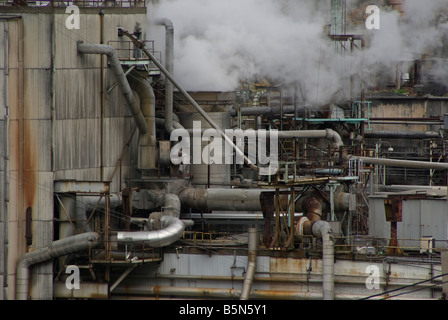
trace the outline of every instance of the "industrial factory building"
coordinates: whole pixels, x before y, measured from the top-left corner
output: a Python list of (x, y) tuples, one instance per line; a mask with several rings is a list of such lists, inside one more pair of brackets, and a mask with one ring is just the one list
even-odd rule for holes
[[(271, 1), (255, 6), (253, 0), (241, 1), (240, 9), (231, 8), (235, 1), (104, 1), (50, 1), (0, 0), (0, 300), (139, 299), (330, 300), (395, 299), (412, 300), (444, 300), (448, 291), (448, 208), (447, 204), (448, 158), (448, 4), (438, 0), (420, 9), (422, 0), (368, 1), (355, 0)], [(232, 32), (218, 18), (235, 14)], [(207, 28), (207, 17), (219, 22)], [(282, 31), (269, 33), (278, 25)]]

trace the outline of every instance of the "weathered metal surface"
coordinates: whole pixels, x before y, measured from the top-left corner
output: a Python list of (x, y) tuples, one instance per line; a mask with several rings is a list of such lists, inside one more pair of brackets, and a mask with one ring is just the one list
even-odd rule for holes
[(57, 193), (96, 193), (100, 194), (109, 193), (109, 182), (87, 181), (74, 181), (68, 180), (66, 181), (55, 181), (54, 192)]
[(108, 294), (108, 283), (88, 282), (81, 282), (79, 288), (80, 289), (68, 289), (65, 282), (57, 281), (54, 284), (54, 289), (53, 293), (55, 298), (74, 299), (107, 299), (109, 295)]
[[(447, 202), (446, 198), (428, 198), (426, 199), (409, 199), (402, 202), (402, 220), (397, 226), (398, 241), (400, 246), (406, 250), (419, 250), (420, 244), (420, 238), (426, 236), (434, 236), (436, 247), (445, 247), (447, 236), (447, 221), (446, 208)], [(369, 197), (370, 210), (369, 215), (369, 228), (371, 236), (386, 239), (390, 238), (390, 222), (386, 221), (386, 216), (384, 206), (384, 196)]]

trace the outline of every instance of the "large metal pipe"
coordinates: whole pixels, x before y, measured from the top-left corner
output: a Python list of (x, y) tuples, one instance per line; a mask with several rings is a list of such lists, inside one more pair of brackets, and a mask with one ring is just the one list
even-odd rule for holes
[[(294, 105), (286, 105), (281, 107), (279, 106), (269, 106), (247, 107), (242, 107), (240, 111), (242, 116), (256, 116), (260, 115), (269, 116), (280, 115), (283, 111), (283, 114), (294, 114), (296, 110)], [(232, 109), (231, 112), (231, 116), (235, 116), (238, 114), (238, 110)], [(305, 107), (299, 107), (302, 111)]]
[[(165, 36), (165, 64), (167, 72), (172, 75), (174, 66), (173, 58), (174, 42), (174, 29), (172, 21), (166, 18), (161, 19), (157, 19), (155, 23), (159, 25), (165, 26), (166, 33)], [(170, 80), (166, 79), (165, 82), (165, 128), (169, 134), (176, 128), (173, 124), (173, 85)]]
[(311, 194), (310, 196), (305, 196), (303, 203), (307, 215), (300, 219), (297, 225), (297, 232), (299, 236), (308, 235), (312, 235), (322, 240), (323, 251), (322, 260), (323, 265), (322, 269), (323, 285), (323, 300), (334, 300), (334, 239), (332, 230), (330, 224), (326, 221), (321, 220), (322, 212), (322, 204), (321, 199)]
[[(124, 295), (128, 298), (130, 295), (147, 296), (166, 296), (210, 298), (236, 299), (241, 296), (241, 291), (237, 289), (224, 288), (196, 287), (164, 286), (151, 286), (127, 285), (117, 287), (112, 294), (117, 295)], [(322, 300), (323, 294), (315, 292), (302, 292), (289, 290), (251, 290), (250, 299), (268, 300), (266, 299), (277, 300)], [(335, 300), (359, 300), (366, 297), (366, 295), (361, 295), (340, 293), (335, 295)], [(392, 300), (415, 300), (415, 297), (407, 298), (402, 296), (389, 298)], [(376, 296), (369, 300), (380, 300), (386, 296)], [(422, 299), (425, 300), (436, 300), (434, 299)]]
[(16, 269), (16, 300), (27, 300), (29, 296), (30, 268), (33, 265), (59, 257), (87, 249), (93, 246), (99, 242), (100, 238), (99, 234), (95, 232), (90, 232), (72, 236), (70, 237), (55, 241), (48, 247), (29, 252), (23, 255), (18, 261)]
[(141, 170), (154, 170), (157, 168), (156, 163), (156, 136), (155, 113), (155, 95), (152, 86), (146, 78), (135, 75), (131, 78), (130, 84), (139, 97), (141, 114), (142, 113), (149, 129), (148, 133), (143, 134), (139, 131), (138, 144), (138, 159), (137, 168)]
[(334, 300), (334, 242), (333, 233), (330, 225), (327, 221), (319, 220), (312, 224), (312, 231), (315, 236), (322, 239), (322, 243), (323, 249), (322, 258), (323, 268), (322, 266), (323, 286), (323, 300)]
[(416, 132), (396, 131), (374, 131), (370, 132), (366, 132), (364, 135), (365, 138), (381, 138), (404, 139), (433, 139), (440, 138), (441, 136), (439, 132), (432, 131), (426, 132)]
[(258, 233), (256, 228), (249, 228), (248, 233), (248, 258), (247, 269), (245, 277), (243, 284), (243, 288), (241, 294), (240, 300), (248, 300), (250, 295), (251, 290), (255, 275), (257, 264), (257, 260), (258, 238)]
[(175, 242), (180, 239), (186, 227), (190, 226), (194, 223), (189, 220), (181, 220), (171, 216), (165, 215), (160, 218), (162, 228), (161, 230), (145, 231), (121, 231), (117, 232), (117, 239), (118, 243), (138, 242), (142, 242), (145, 246), (154, 247), (164, 247), (169, 245)]
[(108, 45), (98, 44), (85, 44), (78, 41), (77, 49), (79, 54), (104, 54), (108, 56), (111, 69), (114, 74), (120, 88), (121, 92), (125, 99), (127, 107), (133, 116), (135, 120), (141, 134), (146, 134), (149, 132), (149, 128), (143, 115), (139, 107), (121, 66), (119, 59), (113, 47)]
[[(184, 188), (179, 191), (178, 195), (181, 202), (184, 207), (192, 208), (193, 210), (208, 211), (206, 210), (229, 211), (261, 211), (260, 194), (266, 189), (237, 189), (215, 188), (204, 189), (198, 188)], [(336, 211), (343, 211), (349, 209), (349, 202), (350, 194), (342, 191), (337, 191), (334, 195), (335, 204), (334, 205)], [(288, 206), (287, 196), (281, 196), (280, 200), (284, 203), (284, 207)], [(296, 202), (296, 210), (299, 209), (300, 203), (304, 199)]]
[[(334, 149), (338, 149), (343, 146), (343, 142), (341, 136), (335, 131), (331, 129), (327, 129), (323, 130), (303, 130), (281, 131), (278, 132), (278, 139), (291, 139), (295, 138), (299, 139), (314, 138), (321, 138), (326, 139), (332, 142)], [(267, 132), (267, 136), (269, 136), (269, 132)]]
[(258, 168), (233, 142), (221, 129), (214, 121), (197, 103), (182, 87), (166, 69), (154, 56), (145, 46), (145, 45), (128, 32), (123, 30), (119, 30), (119, 35), (125, 35), (130, 38), (137, 47), (142, 50), (161, 71), (172, 83), (179, 91), (203, 117), (221, 136), (234, 150), (239, 157), (243, 158), (245, 163), (254, 169), (258, 170)]
[(193, 188), (184, 188), (178, 194), (183, 206), (199, 210), (243, 211), (261, 211), (260, 194), (263, 190), (261, 189), (236, 189), (214, 188), (207, 189)]
[(148, 195), (148, 199), (152, 202), (156, 204), (161, 206), (164, 214), (178, 218), (180, 216), (181, 206), (181, 202), (178, 196), (174, 194), (164, 193), (160, 193), (150, 190), (146, 190), (139, 191)]
[(376, 158), (356, 156), (349, 156), (349, 160), (359, 160), (365, 163), (378, 165), (382, 165), (396, 167), (416, 168), (425, 169), (431, 169), (448, 170), (448, 163), (431, 162), (421, 161), (406, 160), (396, 159)]

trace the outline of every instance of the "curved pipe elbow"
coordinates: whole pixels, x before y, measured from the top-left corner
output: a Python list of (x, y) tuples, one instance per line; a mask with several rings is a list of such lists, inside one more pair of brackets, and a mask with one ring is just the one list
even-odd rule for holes
[(170, 216), (163, 216), (160, 218), (162, 225), (162, 230), (146, 231), (122, 232), (117, 232), (117, 241), (122, 243), (135, 242), (142, 242), (146, 245), (150, 247), (164, 247), (170, 245), (180, 239), (186, 227), (190, 226), (194, 223), (190, 220), (184, 221), (174, 217)]

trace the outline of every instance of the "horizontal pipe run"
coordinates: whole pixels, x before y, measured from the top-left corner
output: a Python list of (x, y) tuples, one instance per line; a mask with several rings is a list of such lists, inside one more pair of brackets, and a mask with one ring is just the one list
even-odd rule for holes
[(445, 123), (442, 121), (409, 121), (391, 120), (371, 120), (368, 122), (372, 125), (377, 124), (392, 124), (411, 125), (442, 125)]
[[(229, 211), (247, 211), (256, 212), (262, 210), (260, 200), (260, 196), (261, 192), (266, 192), (266, 189), (237, 189), (215, 188), (204, 189), (196, 188), (183, 188), (178, 194), (182, 206), (190, 208), (194, 210)], [(349, 205), (349, 200), (350, 194), (343, 192), (335, 192), (335, 207), (337, 211), (347, 210)], [(281, 196), (281, 201), (284, 201), (284, 207), (288, 207), (287, 197)], [(300, 202), (296, 202), (296, 210), (301, 211), (298, 207)]]
[[(323, 279), (310, 279), (310, 274), (306, 273), (299, 273), (289, 274), (286, 276), (280, 276), (285, 274), (283, 273), (280, 275), (276, 273), (274, 277), (270, 276), (259, 276), (254, 277), (254, 283), (262, 282), (283, 283), (299, 283), (322, 284)], [(190, 275), (168, 274), (158, 274), (154, 277), (157, 279), (182, 280), (197, 281), (243, 281), (245, 277), (239, 276), (224, 276), (202, 275)], [(362, 279), (360, 280), (343, 280), (335, 279), (334, 284), (359, 285), (365, 285), (365, 275), (359, 275), (357, 277)], [(380, 287), (389, 286), (398, 286), (400, 287), (409, 285), (411, 282), (396, 282), (389, 279), (388, 281), (380, 279), (378, 283)], [(434, 283), (420, 283), (414, 286), (425, 288), (430, 288), (434, 287)], [(334, 275), (337, 277), (346, 278), (348, 275)], [(424, 281), (421, 279), (412, 279), (412, 281), (417, 282)], [(435, 281), (435, 283), (441, 283), (441, 281)], [(411, 281), (408, 277), (404, 279)], [(350, 277), (355, 277), (357, 276), (350, 275)]]
[[(122, 286), (115, 289), (113, 295), (120, 295), (159, 296), (168, 296), (208, 298), (213, 298), (236, 299), (241, 297), (241, 290), (236, 289), (216, 288), (179, 287), (159, 286), (147, 286), (143, 287), (139, 286)], [(303, 292), (280, 290), (251, 290), (250, 299), (288, 300), (322, 300), (323, 297), (322, 293)], [(358, 300), (366, 297), (366, 295), (342, 294), (335, 294), (335, 300)], [(383, 296), (372, 297), (372, 300), (378, 300), (384, 298)], [(397, 299), (404, 299), (414, 300), (417, 298), (406, 298), (401, 296)], [(435, 299), (427, 299), (430, 300), (437, 300)]]
[(448, 163), (430, 162), (420, 161), (404, 160), (396, 159), (376, 158), (356, 156), (350, 156), (349, 159), (352, 160), (360, 160), (366, 163), (370, 164), (390, 166), (397, 167), (415, 168), (424, 169), (431, 169), (448, 170)]
[(388, 138), (403, 139), (401, 138), (408, 139), (436, 139), (441, 137), (440, 133), (438, 132), (430, 131), (432, 132), (413, 132), (393, 131), (374, 131), (370, 132), (366, 132), (364, 135), (365, 138)]

